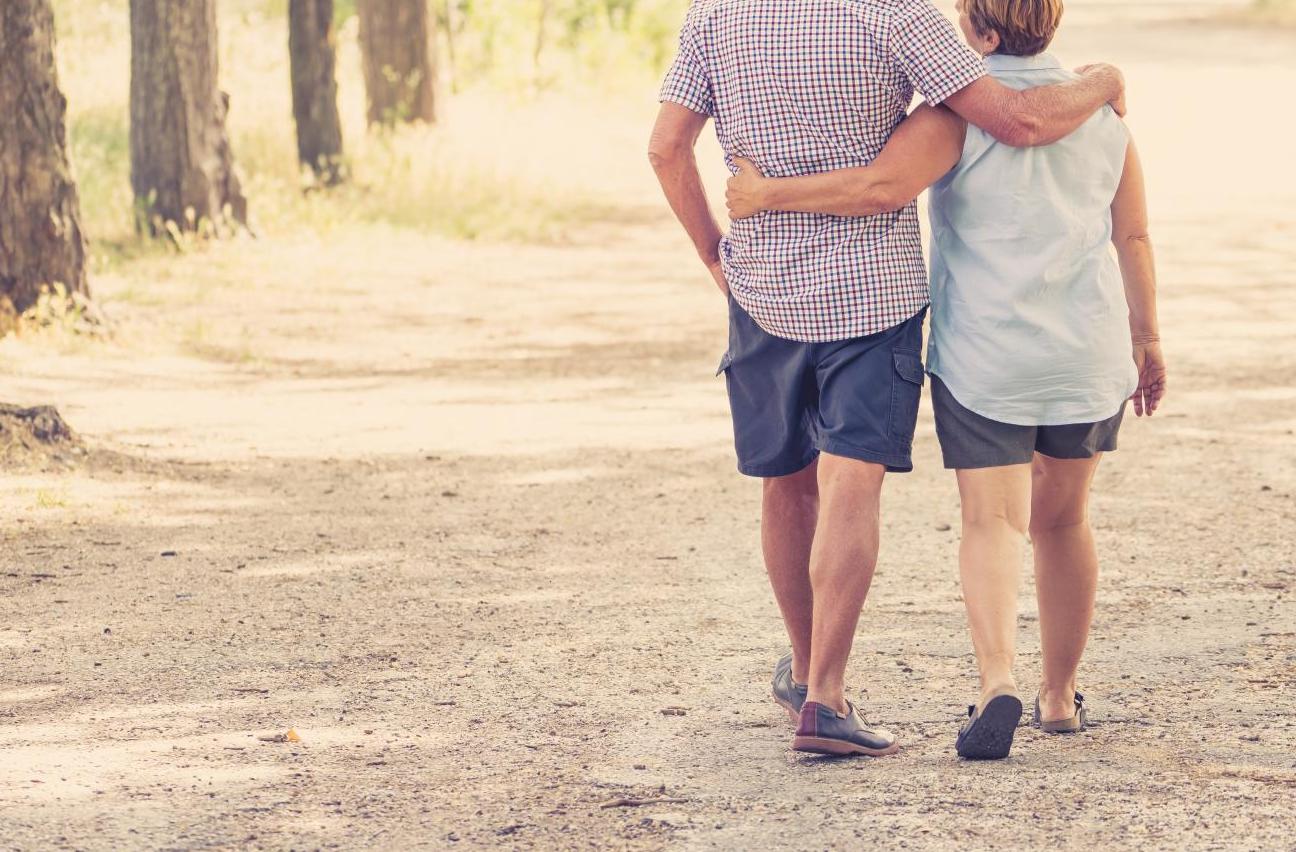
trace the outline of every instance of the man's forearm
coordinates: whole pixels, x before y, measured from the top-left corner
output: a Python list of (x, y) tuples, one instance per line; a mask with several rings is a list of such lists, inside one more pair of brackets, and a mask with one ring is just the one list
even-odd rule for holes
[(1017, 92), (1021, 102), (1017, 109), (1028, 115), (1035, 116), (1039, 121), (1038, 137), (1034, 145), (1049, 145), (1073, 133), (1099, 110), (1120, 94), (1124, 84), (1117, 78), (1097, 73), (1056, 85)]
[(703, 262), (709, 267), (720, 262), (718, 247), (723, 235), (709, 204), (692, 150), (677, 150), (667, 154), (654, 156), (652, 162), (659, 181), (670, 206), (689, 237)]
[(981, 128), (1003, 143), (1020, 148), (1052, 144), (1075, 131), (1105, 104), (1122, 102), (1124, 90), (1123, 76), (1113, 66), (1093, 66), (1076, 80), (1027, 90), (1012, 89), (989, 77), (984, 77), (946, 100), (949, 107), (969, 122)]

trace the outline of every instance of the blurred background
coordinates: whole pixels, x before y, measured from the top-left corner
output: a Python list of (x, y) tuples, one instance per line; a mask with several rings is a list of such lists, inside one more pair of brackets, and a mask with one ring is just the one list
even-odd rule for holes
[[(735, 475), (724, 387), (712, 375), (726, 344), (725, 307), (661, 199), (645, 156), (660, 78), (673, 55), (685, 0), (6, 0), (0, 10), (0, 641), (0, 845), (27, 848), (761, 847), (887, 843), (1186, 848), (1287, 847), (1296, 780), (1292, 687), (1296, 679), (1296, 290), (1296, 182), (1288, 105), (1296, 88), (1296, 2), (1070, 0), (1054, 52), (1068, 65), (1113, 61), (1128, 77), (1131, 127), (1148, 169), (1172, 392), (1163, 417), (1131, 424), (1099, 477), (1094, 511), (1105, 571), (1086, 686), (1101, 721), (1085, 752), (1031, 740), (1008, 774), (952, 763), (952, 736), (974, 680), (957, 584), (958, 501), (924, 408), (913, 474), (888, 483), (887, 542), (850, 675), (870, 713), (902, 735), (904, 757), (867, 765), (798, 761), (762, 684), (785, 643), (756, 550), (759, 486)], [(698, 151), (718, 211), (726, 172), (709, 132)], [(1026, 681), (1039, 653), (1029, 628), (1021, 652)], [(1025, 571), (1023, 622), (1035, 618)]]

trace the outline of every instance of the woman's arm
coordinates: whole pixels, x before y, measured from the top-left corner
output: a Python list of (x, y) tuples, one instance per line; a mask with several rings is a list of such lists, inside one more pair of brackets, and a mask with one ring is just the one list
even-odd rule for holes
[(950, 110), (924, 104), (900, 124), (884, 148), (869, 166), (846, 169), (793, 178), (765, 178), (755, 166), (746, 160), (738, 159), (740, 171), (728, 183), (727, 202), (732, 219), (749, 218), (764, 209), (849, 216), (869, 216), (901, 209), (952, 169), (961, 158), (967, 124)]
[(1153, 415), (1166, 393), (1167, 370), (1161, 350), (1156, 298), (1156, 279), (1155, 260), (1149, 229), (1144, 173), (1136, 147), (1131, 139), (1127, 150), (1124, 171), (1112, 208), (1113, 226), (1113, 240), (1118, 255), (1130, 316), (1129, 320), (1135, 361), (1139, 371), (1139, 386), (1132, 398), (1137, 416)]

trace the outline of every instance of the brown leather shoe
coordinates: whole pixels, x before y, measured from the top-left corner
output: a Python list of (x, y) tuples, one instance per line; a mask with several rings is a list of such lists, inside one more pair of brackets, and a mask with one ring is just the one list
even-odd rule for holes
[(895, 737), (886, 729), (868, 727), (854, 705), (848, 702), (848, 712), (843, 714), (816, 702), (806, 701), (802, 708), (792, 748), (797, 751), (837, 756), (852, 755), (881, 756), (893, 754), (899, 750)]

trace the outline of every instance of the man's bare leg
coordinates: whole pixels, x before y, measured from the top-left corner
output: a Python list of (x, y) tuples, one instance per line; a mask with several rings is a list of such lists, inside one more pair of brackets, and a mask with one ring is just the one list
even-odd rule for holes
[(1040, 692), (1041, 718), (1048, 721), (1070, 718), (1075, 712), (1076, 673), (1086, 645), (1093, 616), (1099, 567), (1094, 541), (1088, 518), (1088, 501), (1091, 483), (1100, 459), (1062, 460), (1035, 454), (1032, 509), (1030, 529), (1034, 548), (1036, 585), (1039, 606), (1043, 670)]
[(1031, 465), (1022, 464), (994, 468), (961, 470), (957, 472), (962, 508), (962, 540), (960, 550), (960, 570), (962, 589), (980, 676), (980, 707), (997, 694), (1017, 694), (1014, 670), (1018, 607), (1018, 594), (1031, 498)]
[(876, 565), (879, 547), (880, 493), (886, 470), (883, 466), (825, 454), (819, 460), (818, 478), (821, 506), (811, 552), (810, 577), (814, 601), (808, 700), (845, 713), (847, 708), (844, 685), (845, 671), (861, 611), (869, 590)]
[(767, 572), (787, 630), (793, 651), (792, 676), (797, 683), (805, 684), (809, 676), (812, 637), (813, 599), (809, 570), (811, 549), (819, 512), (819, 495), (817, 479), (818, 462), (812, 462), (807, 468), (788, 476), (765, 479), (764, 484), (762, 514), (762, 546)]

